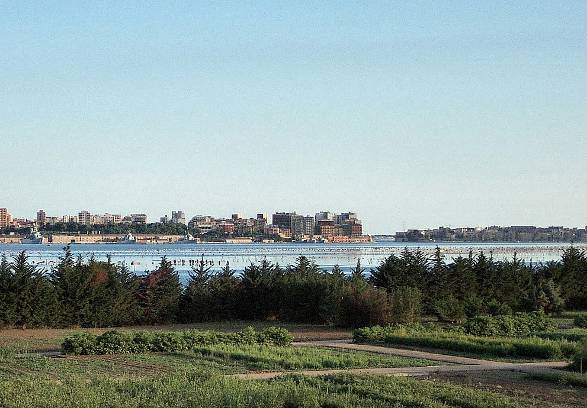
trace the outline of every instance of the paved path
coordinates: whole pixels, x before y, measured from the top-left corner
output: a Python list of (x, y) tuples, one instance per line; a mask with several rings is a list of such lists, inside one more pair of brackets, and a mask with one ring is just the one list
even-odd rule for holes
[(565, 368), (569, 363), (559, 361), (549, 362), (519, 363), (503, 362), (446, 355), (435, 353), (363, 344), (355, 344), (348, 340), (337, 340), (335, 341), (318, 341), (293, 343), (297, 347), (312, 346), (373, 352), (382, 354), (424, 359), (449, 363), (449, 365), (428, 366), (424, 367), (380, 368), (309, 370), (290, 372), (274, 372), (246, 373), (234, 375), (234, 377), (244, 379), (268, 379), (293, 373), (309, 376), (323, 376), (343, 373), (360, 374), (406, 376), (424, 376), (446, 372), (469, 372), (492, 371), (496, 370), (515, 371), (527, 373), (558, 373), (557, 368)]

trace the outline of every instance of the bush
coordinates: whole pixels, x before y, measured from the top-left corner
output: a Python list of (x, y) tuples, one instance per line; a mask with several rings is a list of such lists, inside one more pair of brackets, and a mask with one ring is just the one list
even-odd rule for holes
[(434, 310), (437, 316), (441, 321), (454, 323), (463, 321), (465, 318), (465, 309), (463, 303), (457, 299), (451, 296), (437, 301), (434, 305)]
[(450, 296), (445, 298), (444, 298), (437, 301), (434, 308), (437, 316), (441, 321), (452, 322), (458, 322), (462, 321), (465, 317), (465, 311), (463, 303), (454, 297)]
[(489, 314), (493, 316), (512, 315), (513, 312), (511, 307), (508, 304), (499, 302), (497, 300), (493, 300), (487, 303), (487, 310)]
[(587, 315), (581, 315), (574, 318), (574, 325), (577, 327), (583, 328), (587, 328)]
[(366, 286), (364, 287), (351, 287), (346, 289), (341, 304), (341, 311), (338, 320), (338, 325), (346, 327), (358, 327), (389, 323), (391, 313), (387, 293), (383, 290)]
[(542, 312), (534, 312), (532, 313), (517, 313), (513, 315), (485, 316), (478, 316), (467, 320), (464, 326), (465, 333), (478, 336), (526, 336), (540, 332), (552, 330), (554, 327), (548, 318)]
[(85, 332), (80, 333), (76, 333), (66, 338), (62, 344), (62, 349), (65, 353), (70, 354), (77, 354), (81, 355), (92, 354), (96, 354), (97, 350), (97, 337), (91, 333)]
[(263, 344), (268, 344), (278, 346), (283, 346), (283, 347), (291, 345), (294, 339), (293, 335), (291, 335), (287, 329), (275, 327), (271, 327), (258, 334), (258, 343)]
[(481, 297), (474, 295), (469, 295), (464, 298), (463, 303), (463, 307), (466, 318), (474, 317), (478, 315), (483, 314), (484, 306), (483, 300)]
[(412, 323), (417, 321), (420, 317), (422, 306), (421, 297), (421, 293), (419, 289), (412, 287), (398, 287), (391, 297), (391, 320), (400, 323)]
[[(131, 333), (116, 331), (109, 331), (104, 333), (96, 338), (96, 354), (118, 354), (132, 352), (133, 337)], [(90, 353), (82, 353), (86, 355)]]
[(193, 330), (166, 332), (162, 331), (156, 332), (130, 332), (110, 331), (98, 336), (84, 332), (75, 334), (66, 338), (62, 344), (62, 350), (68, 354), (88, 355), (97, 354), (116, 354), (154, 352), (171, 352), (191, 350), (198, 347), (220, 344), (232, 344), (236, 345), (249, 344), (257, 344), (279, 346), (289, 346), (293, 340), (293, 337), (286, 329), (271, 327), (259, 332), (249, 327), (239, 332), (227, 333), (212, 331), (201, 331)]

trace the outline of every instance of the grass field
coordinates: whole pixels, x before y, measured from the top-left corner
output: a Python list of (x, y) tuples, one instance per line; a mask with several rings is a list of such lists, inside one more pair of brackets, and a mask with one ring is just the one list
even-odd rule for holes
[(187, 352), (130, 354), (98, 356), (69, 356), (65, 358), (53, 358), (37, 355), (18, 356), (12, 353), (7, 353), (0, 357), (0, 378), (6, 380), (16, 377), (32, 377), (61, 380), (65, 378), (78, 377), (90, 379), (97, 377), (119, 378), (156, 376), (164, 373), (199, 374), (204, 372), (210, 374), (231, 374), (252, 371), (281, 371), (309, 369), (428, 366), (437, 364), (431, 361), (391, 356), (383, 356), (372, 353), (352, 351), (341, 351), (308, 347), (286, 347), (247, 345), (238, 346), (226, 345), (201, 347), (196, 350)]
[[(52, 358), (37, 354), (18, 354), (22, 350), (57, 349), (65, 336), (81, 330), (16, 330), (0, 331), (0, 369), (0, 408), (57, 407), (200, 407), (464, 407), (573, 407), (586, 396), (582, 377), (562, 373), (560, 378), (548, 377), (516, 379), (518, 388), (507, 387), (509, 374), (492, 373), (501, 384), (486, 384), (484, 378), (477, 373), (475, 382), (461, 380), (470, 377), (442, 376), (422, 379), (380, 376), (360, 376), (347, 374), (317, 378), (305, 377), (294, 373), (298, 369), (314, 369), (423, 366), (436, 364), (430, 361), (355, 351), (348, 351), (301, 346), (284, 347), (261, 345), (237, 345), (219, 344), (199, 347), (185, 352), (71, 356)], [(287, 325), (297, 338), (303, 340), (347, 337), (349, 333), (321, 326)], [(292, 374), (272, 380), (247, 380), (235, 378), (231, 374), (261, 371), (284, 371)], [(230, 331), (241, 330), (251, 322), (230, 322), (201, 325), (197, 328)], [(195, 326), (174, 325), (140, 330), (185, 329)], [(276, 324), (272, 323), (255, 325), (259, 330)], [(97, 334), (108, 329), (92, 329)]]
[(208, 374), (181, 375), (177, 374), (137, 380), (96, 379), (91, 381), (75, 378), (59, 381), (48, 379), (20, 378), (7, 382), (0, 382), (0, 402), (3, 407), (117, 407), (260, 407), (391, 407), (516, 407), (522, 405), (510, 397), (466, 387), (405, 378), (385, 377), (364, 377), (344, 375), (324, 378), (307, 378), (300, 376), (284, 377), (269, 381), (248, 381)]
[(359, 342), (371, 342), (397, 346), (406, 346), (461, 353), (467, 355), (485, 357), (535, 359), (570, 359), (578, 350), (577, 343), (563, 338), (550, 340), (537, 337), (520, 338), (516, 337), (486, 337), (463, 334), (455, 331), (446, 331), (439, 329), (420, 328), (414, 329), (407, 327), (381, 327), (359, 329), (354, 332), (354, 341)]

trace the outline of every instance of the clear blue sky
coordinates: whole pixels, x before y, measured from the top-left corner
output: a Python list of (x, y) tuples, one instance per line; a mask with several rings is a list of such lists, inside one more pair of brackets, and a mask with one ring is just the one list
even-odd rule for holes
[(41, 207), (51, 215), (88, 211), (124, 213), (143, 210), (154, 219), (174, 209), (217, 215), (294, 210), (303, 213), (322, 209), (358, 211), (370, 233), (389, 233), (402, 228), (453, 225), (527, 224), (585, 226), (587, 219), (587, 1), (428, 2), (275, 2), (168, 2), (147, 6), (137, 2), (53, 2), (1, 1), (0, 6), (0, 141), (2, 149), (0, 207), (8, 207), (15, 215), (31, 217)]

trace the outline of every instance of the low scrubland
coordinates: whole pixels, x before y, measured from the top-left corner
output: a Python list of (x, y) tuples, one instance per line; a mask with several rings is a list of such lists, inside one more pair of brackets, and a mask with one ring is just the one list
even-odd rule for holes
[(136, 380), (119, 380), (104, 378), (89, 380), (78, 378), (59, 380), (40, 380), (33, 378), (21, 378), (8, 382), (0, 382), (0, 402), (5, 408), (20, 407), (109, 407), (142, 408), (167, 406), (180, 407), (236, 407), (240, 408), (257, 407), (261, 408), (280, 407), (363, 407), (367, 408), (386, 407), (467, 407), (471, 408), (512, 407), (521, 406), (511, 397), (461, 386), (405, 378), (383, 377), (368, 377), (345, 375), (317, 378), (298, 376), (283, 377), (268, 381), (249, 381), (203, 373), (191, 375), (176, 375)]

